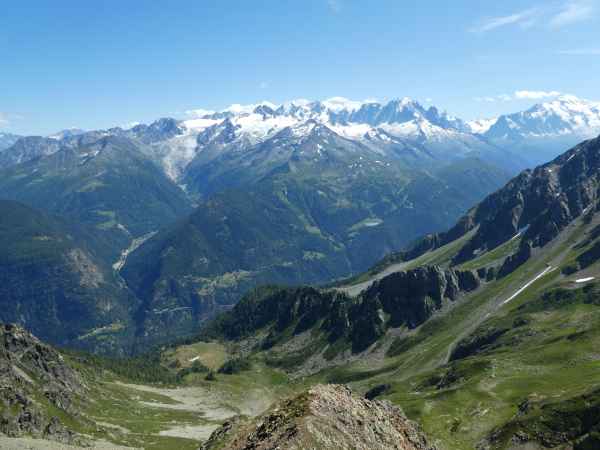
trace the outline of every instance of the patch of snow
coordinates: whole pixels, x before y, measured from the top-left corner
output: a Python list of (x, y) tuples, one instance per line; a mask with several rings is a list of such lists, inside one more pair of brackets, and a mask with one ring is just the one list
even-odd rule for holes
[(478, 119), (466, 122), (467, 127), (472, 133), (477, 134), (483, 134), (486, 132), (498, 121), (498, 117), (490, 119)]
[(589, 277), (578, 279), (575, 280), (575, 283), (583, 283), (591, 281), (595, 279), (595, 277), (591, 276), (593, 277)]
[(162, 159), (162, 164), (166, 173), (172, 180), (177, 181), (185, 168), (192, 160), (196, 156), (197, 140), (197, 134), (193, 132), (178, 136), (164, 142), (160, 143), (158, 147), (160, 151), (164, 152)]
[(520, 294), (532, 284), (539, 279), (548, 273), (552, 271), (556, 270), (556, 267), (549, 266), (544, 269), (544, 270), (518, 290), (511, 296), (502, 303), (503, 305), (508, 303), (518, 296)]
[(183, 126), (189, 130), (191, 130), (195, 132), (199, 132), (213, 125), (220, 123), (223, 119), (198, 118), (200, 119), (191, 119), (183, 121)]
[(240, 127), (239, 133), (244, 135), (254, 142), (259, 142), (285, 128), (295, 125), (299, 121), (295, 118), (290, 116), (279, 116), (263, 118), (261, 114), (252, 113), (250, 114), (245, 114), (235, 118), (232, 121), (233, 124)]
[(300, 137), (305, 136), (311, 133), (314, 128), (316, 127), (316, 123), (312, 121), (307, 122), (301, 123), (293, 127), (292, 128), (292, 134), (297, 137)]
[(341, 136), (351, 139), (355, 139), (356, 140), (362, 138), (366, 134), (374, 130), (372, 128), (370, 125), (361, 123), (349, 123), (342, 125), (343, 124), (332, 125), (328, 125), (333, 131)]

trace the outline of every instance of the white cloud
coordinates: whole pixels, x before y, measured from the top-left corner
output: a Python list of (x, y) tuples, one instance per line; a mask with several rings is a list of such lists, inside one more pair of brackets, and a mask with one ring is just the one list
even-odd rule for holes
[(548, 2), (542, 6), (534, 7), (503, 16), (493, 17), (483, 19), (478, 23), (469, 29), (470, 32), (481, 33), (488, 32), (500, 28), (510, 26), (517, 26), (523, 29), (527, 29), (536, 26), (542, 26), (553, 29), (559, 28), (590, 19), (595, 15), (599, 0), (563, 0), (559, 2)]
[(549, 23), (552, 28), (557, 28), (587, 20), (593, 16), (595, 12), (595, 0), (570, 0), (563, 4), (559, 12), (552, 17)]
[(207, 115), (210, 115), (215, 113), (215, 111), (203, 109), (192, 109), (194, 110), (189, 110), (185, 111), (185, 115), (195, 118), (199, 118), (203, 117)]
[(342, 0), (327, 0), (327, 4), (329, 8), (332, 12), (336, 14), (341, 12), (343, 8), (343, 4)]
[(539, 99), (557, 97), (561, 95), (561, 93), (557, 91), (534, 91), (523, 90), (519, 91), (516, 91), (514, 95), (516, 99)]
[(529, 100), (533, 99), (536, 100), (546, 98), (550, 98), (557, 97), (562, 95), (562, 93), (557, 91), (541, 91), (519, 90), (520, 91), (515, 91), (512, 95), (508, 94), (503, 94), (491, 96), (485, 96), (475, 97), (474, 100), (478, 102), (494, 103), (495, 102), (508, 102), (516, 100)]
[(9, 123), (9, 119), (8, 121), (7, 115), (1, 112), (0, 113), (0, 127), (4, 127), (8, 125)]
[(481, 33), (493, 30), (499, 28), (511, 25), (519, 25), (523, 27), (531, 27), (536, 21), (539, 11), (536, 7), (529, 9), (514, 13), (509, 15), (484, 19), (478, 24), (468, 31)]
[(558, 53), (564, 55), (585, 56), (589, 56), (600, 55), (600, 48), (582, 48), (580, 49), (572, 49), (559, 51)]

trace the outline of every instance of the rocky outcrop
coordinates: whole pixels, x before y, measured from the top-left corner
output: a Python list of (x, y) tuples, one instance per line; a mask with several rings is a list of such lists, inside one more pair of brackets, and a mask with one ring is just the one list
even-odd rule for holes
[(533, 399), (526, 399), (519, 404), (517, 414), (509, 421), (495, 430), (483, 441), (477, 446), (477, 450), (489, 450), (511, 448), (561, 448), (578, 450), (595, 449), (600, 448), (600, 391), (596, 389), (581, 395), (566, 399), (537, 401)]
[(317, 385), (308, 391), (293, 398), (282, 402), (265, 415), (250, 423), (228, 422), (214, 432), (210, 439), (200, 449), (207, 450), (221, 448), (233, 450), (268, 449), (296, 450), (312, 448), (342, 450), (346, 449), (367, 450), (435, 450), (416, 424), (408, 420), (399, 408), (386, 401), (374, 401), (353, 396), (349, 388), (341, 385)]
[(453, 262), (457, 264), (471, 259), (481, 252), (495, 248), (518, 234), (523, 234), (521, 247), (518, 251), (518, 258), (511, 261), (502, 269), (505, 274), (510, 267), (514, 270), (528, 253), (527, 247), (541, 247), (551, 241), (572, 221), (585, 212), (597, 202), (600, 186), (600, 137), (582, 143), (554, 160), (533, 170), (526, 170), (510, 182), (502, 189), (488, 197), (476, 207), (473, 217), (474, 222), (479, 225), (477, 232), (454, 258)]
[(511, 273), (527, 261), (531, 257), (532, 251), (532, 246), (530, 242), (523, 242), (519, 247), (518, 251), (512, 255), (508, 256), (504, 261), (498, 272), (498, 276), (502, 277)]
[(243, 298), (232, 310), (225, 313), (206, 327), (203, 337), (208, 338), (222, 337), (227, 339), (240, 340), (264, 329), (266, 336), (261, 345), (262, 349), (268, 349), (292, 336), (314, 328), (325, 334), (330, 344), (342, 339), (350, 343), (353, 354), (364, 351), (386, 334), (389, 328), (404, 326), (415, 328), (431, 317), (434, 313), (461, 296), (478, 288), (482, 282), (476, 272), (445, 269), (435, 266), (426, 266), (412, 270), (393, 273), (377, 281), (359, 297), (351, 298), (344, 293), (332, 290), (324, 291), (309, 287), (287, 288), (263, 287), (252, 292)]
[(543, 246), (552, 240), (571, 222), (590, 210), (598, 201), (600, 190), (600, 137), (582, 143), (548, 163), (531, 170), (526, 170), (514, 178), (501, 189), (487, 197), (458, 221), (456, 225), (446, 232), (428, 235), (418, 241), (406, 251), (393, 254), (375, 266), (373, 270), (401, 261), (407, 261), (454, 241), (470, 231), (475, 230), (474, 234), (455, 256), (452, 261), (454, 266), (474, 258), (486, 251), (491, 250), (518, 235), (522, 235), (521, 247), (502, 269), (502, 274), (508, 274), (531, 256), (530, 249)]
[(22, 328), (14, 325), (0, 325), (0, 409), (2, 413), (0, 417), (0, 433), (13, 437), (28, 435), (70, 443), (78, 441), (75, 435), (62, 424), (58, 417), (47, 415), (49, 405), (72, 415), (77, 413), (76, 399), (85, 393), (86, 388), (80, 376), (66, 364), (62, 356), (56, 351), (43, 343)]
[(577, 263), (579, 264), (579, 268), (582, 269), (586, 268), (593, 264), (600, 259), (600, 242), (596, 242), (593, 246), (577, 257)]
[(390, 315), (390, 326), (395, 327), (406, 325), (411, 328), (418, 326), (430, 317), (434, 312), (442, 307), (444, 302), (456, 300), (461, 293), (471, 291), (480, 286), (480, 280), (476, 273), (469, 271), (444, 270), (437, 266), (425, 266), (413, 270), (396, 272), (375, 282), (364, 292), (363, 296), (366, 302), (378, 300), (381, 304), (384, 311)]
[(457, 300), (460, 296), (477, 289), (482, 282), (476, 272), (445, 269), (435, 266), (424, 266), (412, 270), (395, 272), (375, 282), (356, 299), (350, 302), (336, 304), (324, 326), (334, 337), (345, 336), (352, 342), (353, 352), (363, 351), (385, 334), (388, 329), (403, 326), (414, 328), (422, 324), (445, 305)]
[(450, 361), (462, 359), (485, 351), (509, 330), (506, 328), (493, 328), (482, 328), (477, 330), (473, 333), (460, 341), (453, 350), (450, 356)]

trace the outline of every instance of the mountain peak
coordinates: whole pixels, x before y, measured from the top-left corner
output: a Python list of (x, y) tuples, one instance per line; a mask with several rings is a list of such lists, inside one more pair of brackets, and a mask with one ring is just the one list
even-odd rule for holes
[(235, 115), (244, 114), (249, 114), (254, 112), (258, 108), (262, 106), (266, 106), (273, 110), (277, 109), (278, 106), (269, 101), (263, 100), (263, 101), (253, 104), (244, 105), (240, 104), (233, 104), (221, 111), (223, 113), (231, 113)]

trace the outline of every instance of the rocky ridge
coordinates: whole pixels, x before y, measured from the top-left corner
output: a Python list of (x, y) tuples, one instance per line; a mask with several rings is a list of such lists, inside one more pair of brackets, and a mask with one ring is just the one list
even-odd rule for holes
[(200, 450), (223, 448), (234, 450), (267, 449), (297, 450), (311, 448), (328, 449), (385, 450), (389, 449), (406, 450), (435, 450), (436, 447), (429, 442), (417, 425), (407, 419), (402, 410), (386, 401), (375, 401), (355, 397), (347, 386), (340, 385), (318, 385), (298, 396), (281, 402), (269, 412), (255, 421), (248, 423), (239, 420), (225, 423), (221, 428), (217, 429)]
[(519, 249), (506, 260), (504, 266), (499, 268), (500, 275), (507, 275), (532, 256), (534, 248), (542, 247), (553, 239), (573, 220), (592, 211), (597, 202), (600, 190), (600, 137), (582, 143), (553, 160), (532, 170), (525, 170), (499, 190), (487, 197), (458, 221), (456, 225), (446, 232), (428, 235), (414, 244), (409, 250), (387, 257), (391, 261), (407, 261), (456, 240), (470, 231), (475, 230), (473, 235), (453, 259), (453, 265), (461, 264), (514, 238), (521, 237)]
[(57, 416), (48, 414), (48, 405), (69, 414), (77, 414), (76, 399), (85, 393), (87, 388), (79, 375), (66, 364), (62, 356), (54, 349), (44, 344), (20, 326), (8, 325), (0, 325), (0, 406), (2, 413), (0, 417), (0, 433), (11, 437), (30, 436), (59, 441), (65, 443), (76, 443), (80, 440), (74, 433), (65, 427)]
[[(483, 283), (477, 273), (470, 271), (460, 271), (432, 266), (426, 266), (412, 270), (394, 273), (375, 283), (360, 296), (352, 298), (344, 293), (333, 290), (320, 290), (308, 287), (291, 288), (265, 287), (254, 290), (243, 298), (232, 310), (222, 314), (203, 331), (203, 336), (224, 338), (230, 340), (242, 340), (259, 332), (262, 337), (258, 345), (265, 350), (287, 343), (290, 337), (299, 337), (308, 330), (318, 330), (332, 349), (337, 348), (341, 351), (348, 349), (355, 354), (365, 351), (392, 328), (406, 327), (412, 329), (422, 324), (437, 311), (452, 303), (461, 296), (478, 288)], [(313, 347), (308, 353), (314, 354), (317, 350)]]

